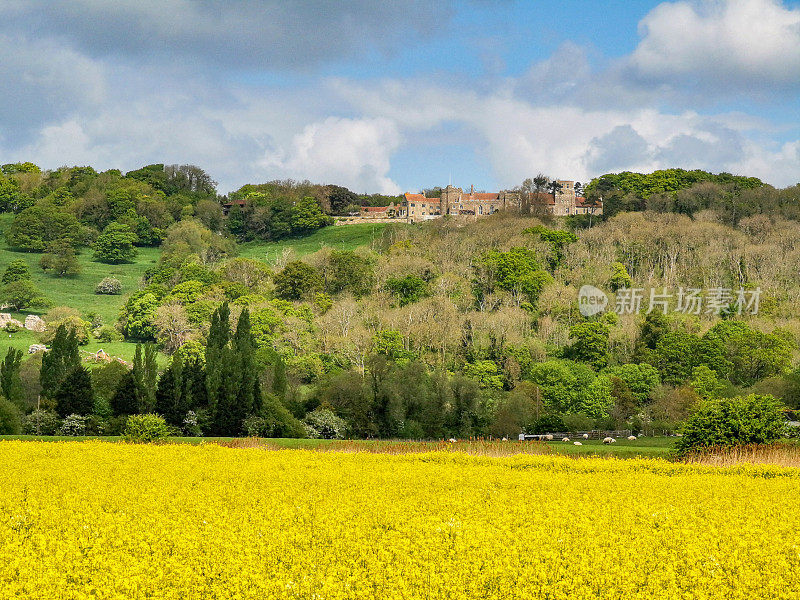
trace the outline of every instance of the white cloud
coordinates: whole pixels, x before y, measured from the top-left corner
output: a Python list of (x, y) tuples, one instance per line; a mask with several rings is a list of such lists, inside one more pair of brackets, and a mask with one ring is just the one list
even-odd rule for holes
[(400, 135), (394, 122), (386, 118), (368, 119), (350, 119), (330, 117), (325, 120), (307, 125), (302, 132), (295, 135), (288, 147), (266, 152), (262, 164), (266, 172), (277, 173), (284, 177), (340, 184), (357, 191), (375, 191), (388, 194), (400, 194), (400, 188), (388, 176), (391, 155), (400, 144)]
[(800, 85), (800, 9), (788, 9), (778, 0), (714, 0), (700, 3), (686, 1), (661, 3), (640, 22), (640, 32), (643, 38), (631, 57), (631, 63), (638, 75), (648, 80), (688, 84), (711, 88), (726, 88), (733, 91), (758, 93), (760, 86), (769, 86), (765, 93), (773, 92), (775, 87), (796, 88)]

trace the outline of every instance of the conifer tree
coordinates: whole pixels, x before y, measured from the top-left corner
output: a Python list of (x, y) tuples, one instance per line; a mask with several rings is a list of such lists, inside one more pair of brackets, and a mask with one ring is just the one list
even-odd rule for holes
[(88, 415), (92, 413), (94, 406), (94, 395), (89, 370), (80, 365), (67, 375), (59, 387), (55, 395), (57, 410), (62, 418), (71, 414)]
[(139, 406), (138, 401), (136, 383), (133, 371), (129, 370), (120, 380), (115, 392), (110, 401), (111, 408), (115, 415), (121, 416), (137, 414)]
[(166, 419), (168, 423), (178, 426), (182, 425), (184, 419), (189, 409), (189, 401), (191, 394), (191, 381), (186, 380), (183, 360), (179, 353), (173, 357), (171, 364), (162, 374), (157, 387), (155, 405), (156, 411)]
[(147, 413), (154, 411), (156, 400), (156, 392), (158, 373), (156, 358), (157, 354), (156, 344), (148, 343), (144, 346), (144, 354), (142, 380), (142, 396), (140, 399), (140, 412)]
[(14, 348), (9, 348), (5, 358), (0, 365), (0, 394), (22, 411), (25, 407), (25, 391), (20, 376), (21, 363), (23, 355), (22, 351)]
[(273, 372), (272, 391), (275, 396), (282, 400), (284, 400), (286, 396), (287, 387), (286, 368), (285, 363), (281, 357), (276, 353), (275, 363)]
[(236, 417), (241, 416), (243, 421), (248, 415), (259, 414), (262, 409), (262, 397), (258, 372), (255, 361), (255, 340), (252, 334), (249, 310), (246, 308), (241, 311), (233, 341), (233, 348), (239, 375), (237, 402), (235, 408)]
[(53, 399), (61, 384), (70, 373), (81, 365), (78, 350), (77, 338), (74, 331), (62, 324), (57, 329), (49, 351), (45, 352), (42, 358), (42, 366), (40, 374), (41, 392), (43, 396)]
[(226, 301), (212, 316), (206, 352), (206, 383), (209, 407), (213, 415), (214, 433), (221, 435), (236, 435), (240, 432), (243, 418), (237, 409), (238, 398), (239, 376), (237, 372), (237, 361), (231, 345), (230, 310)]

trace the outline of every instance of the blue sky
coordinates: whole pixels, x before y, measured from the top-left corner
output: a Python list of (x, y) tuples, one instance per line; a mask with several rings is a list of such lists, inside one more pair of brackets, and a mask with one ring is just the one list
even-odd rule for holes
[(452, 183), (486, 190), (511, 187), (538, 173), (584, 181), (605, 172), (680, 167), (754, 175), (780, 187), (800, 182), (800, 2), (775, 0), (587, 1), (304, 0), (226, 0), (73, 0), (69, 2), (7, 0), (0, 4), (0, 73), (0, 163), (29, 159), (47, 168), (76, 164), (128, 170), (153, 162), (192, 163), (204, 167), (227, 192), (245, 183), (288, 177), (344, 185), (358, 192), (393, 193)]

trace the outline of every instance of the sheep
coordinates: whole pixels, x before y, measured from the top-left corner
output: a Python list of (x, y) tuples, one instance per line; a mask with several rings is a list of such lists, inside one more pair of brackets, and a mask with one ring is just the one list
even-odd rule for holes
[(458, 441), (454, 438), (450, 438), (448, 441), (450, 442), (448, 443), (455, 443)]
[(502, 440), (503, 441), (508, 441), (508, 438), (507, 437), (503, 437)]
[(589, 434), (584, 433), (582, 436), (583, 439), (589, 439)]
[(572, 445), (578, 446), (582, 446), (582, 442), (578, 441), (576, 441), (572, 443), (574, 444)]
[(562, 442), (569, 442), (570, 440), (570, 438), (568, 437), (564, 437), (562, 440)]
[(605, 437), (603, 440), (603, 444), (611, 444), (616, 442), (617, 441), (613, 438), (609, 437)]
[(627, 437), (628, 441), (634, 441), (638, 439), (636, 436), (632, 435), (631, 435)]

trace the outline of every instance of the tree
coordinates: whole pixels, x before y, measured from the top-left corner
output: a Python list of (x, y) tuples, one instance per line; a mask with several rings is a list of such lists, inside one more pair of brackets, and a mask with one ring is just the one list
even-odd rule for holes
[(33, 307), (43, 307), (48, 306), (50, 302), (29, 279), (23, 279), (10, 282), (4, 286), (0, 291), (0, 302), (5, 304), (14, 310), (22, 310)]
[(59, 386), (54, 397), (59, 415), (63, 418), (71, 414), (88, 415), (92, 413), (94, 408), (94, 395), (89, 371), (84, 367), (80, 365), (68, 373)]
[(621, 289), (629, 289), (632, 285), (632, 280), (625, 266), (622, 263), (616, 262), (611, 263), (612, 275), (610, 279), (610, 284), (611, 290), (615, 292)]
[(259, 414), (262, 408), (262, 395), (257, 367), (255, 361), (256, 344), (251, 331), (250, 316), (249, 310), (245, 308), (241, 312), (232, 341), (232, 349), (237, 360), (237, 368), (239, 376), (236, 413), (244, 415)]
[(686, 422), (682, 430), (683, 434), (675, 447), (680, 454), (722, 446), (732, 446), (752, 444), (766, 444), (781, 439), (785, 434), (786, 426), (781, 403), (772, 396), (751, 394), (745, 397), (741, 396), (724, 399), (710, 399), (702, 401)]
[(132, 370), (127, 370), (120, 380), (116, 389), (110, 400), (110, 405), (115, 416), (125, 416), (139, 413), (139, 401), (137, 393), (137, 383)]
[(588, 364), (598, 370), (606, 366), (608, 359), (610, 330), (606, 324), (598, 322), (584, 322), (571, 327), (569, 334), (573, 342), (567, 349), (565, 355), (570, 359)]
[(133, 244), (137, 241), (137, 236), (128, 225), (118, 222), (111, 222), (103, 231), (94, 243), (93, 247), (95, 251), (94, 256), (95, 260), (107, 263), (115, 264), (131, 262), (135, 259), (137, 251)]
[(178, 267), (188, 262), (198, 262), (204, 265), (211, 264), (236, 254), (236, 246), (235, 241), (220, 234), (214, 233), (195, 219), (186, 219), (169, 226), (162, 247), (162, 254), (160, 260), (162, 264)]
[(18, 435), (21, 431), (21, 413), (18, 407), (0, 395), (0, 435)]
[(154, 322), (154, 326), (156, 334), (156, 338), (167, 353), (171, 354), (186, 342), (191, 339), (196, 330), (195, 325), (190, 322), (185, 309), (180, 303), (172, 302), (161, 306), (156, 311)]
[(312, 197), (305, 197), (296, 202), (292, 209), (292, 216), (291, 221), (292, 233), (301, 235), (315, 230), (333, 224), (333, 219), (325, 215), (322, 211), (317, 201)]
[(231, 406), (237, 397), (239, 378), (236, 372), (236, 359), (231, 348), (230, 310), (227, 303), (223, 303), (212, 315), (206, 350), (206, 384), (209, 407), (211, 411), (213, 423), (213, 431), (219, 435), (236, 435), (240, 432), (242, 423), (236, 410), (231, 410)]
[(30, 279), (31, 275), (27, 261), (20, 259), (16, 259), (9, 263), (2, 276), (2, 284), (7, 284), (14, 281)]
[(301, 261), (292, 261), (287, 264), (285, 268), (274, 276), (275, 288), (275, 292), (278, 297), (287, 300), (298, 300), (309, 296), (322, 288), (322, 279), (318, 271), (313, 267)]
[(415, 275), (410, 274), (401, 278), (395, 277), (387, 279), (384, 286), (387, 291), (396, 297), (401, 307), (418, 301), (428, 296), (431, 294), (428, 282)]
[(372, 291), (375, 282), (374, 267), (372, 261), (348, 250), (332, 250), (329, 256), (324, 274), (324, 286), (327, 293), (334, 294), (349, 291), (357, 298), (368, 294)]
[(61, 239), (50, 243), (47, 248), (46, 253), (41, 256), (40, 263), (42, 270), (51, 272), (58, 277), (71, 276), (78, 275), (81, 271), (81, 267), (77, 259), (75, 249), (69, 241)]
[(71, 373), (81, 366), (78, 348), (78, 342), (74, 331), (62, 324), (57, 329), (49, 351), (44, 353), (42, 357), (42, 366), (40, 376), (42, 395), (49, 398), (54, 398), (61, 382)]
[(343, 212), (347, 207), (360, 204), (358, 196), (355, 193), (344, 187), (335, 185), (329, 185), (327, 188), (328, 199), (330, 206), (330, 212), (333, 214), (343, 214)]
[(20, 409), (24, 411), (25, 405), (25, 392), (20, 375), (21, 363), (23, 355), (22, 351), (14, 348), (9, 348), (5, 358), (0, 365), (0, 394)]
[(75, 246), (83, 240), (83, 229), (74, 215), (47, 201), (42, 201), (31, 207), (22, 210), (15, 218), (13, 222), (6, 232), (6, 237), (10, 246), (28, 251), (40, 252), (44, 250), (48, 244), (56, 240), (64, 239)]

